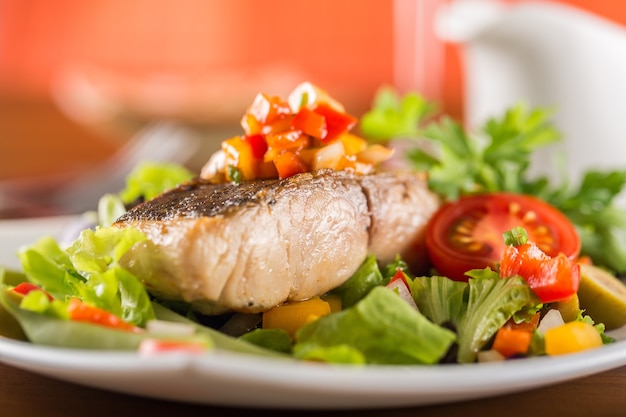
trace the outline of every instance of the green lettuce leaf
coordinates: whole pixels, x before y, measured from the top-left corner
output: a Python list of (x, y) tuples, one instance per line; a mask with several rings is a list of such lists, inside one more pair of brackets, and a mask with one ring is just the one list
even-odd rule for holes
[(413, 280), (411, 290), (419, 310), (429, 319), (435, 323), (453, 327), (458, 335), (458, 344), (457, 361), (461, 363), (475, 362), (477, 352), (487, 345), (501, 326), (512, 317), (528, 318), (541, 307), (541, 303), (524, 279), (520, 277), (502, 279), (497, 272), (487, 269), (468, 271), (470, 278), (467, 282), (457, 282), (444, 277), (418, 277)]
[(283, 329), (262, 329), (258, 328), (246, 333), (239, 337), (239, 339), (274, 351), (290, 354), (292, 349), (292, 340), (288, 332)]
[(470, 278), (468, 282), (469, 295), (466, 312), (456, 324), (459, 338), (458, 362), (463, 363), (474, 362), (478, 351), (482, 349), (492, 338), (500, 327), (516, 313), (526, 308), (535, 308), (542, 304), (539, 299), (530, 288), (522, 277), (500, 278), (498, 273), (487, 269), (468, 271)]
[[(72, 321), (45, 313), (46, 297), (44, 303), (44, 314), (35, 310), (42, 308), (26, 309), (24, 304), (41, 301), (39, 294), (44, 294), (40, 291), (32, 291), (25, 297), (10, 290), (11, 286), (0, 279), (0, 335), (20, 340), (27, 340), (35, 344), (68, 348), (110, 350), (136, 350), (145, 338), (164, 338), (170, 340), (170, 337), (145, 331), (135, 332), (124, 331), (86, 322)], [(177, 336), (177, 340), (202, 341), (207, 348), (216, 348), (234, 352), (274, 357), (287, 357), (285, 355), (221, 333), (214, 329), (204, 326), (185, 318), (155, 302), (152, 306), (156, 319), (165, 321), (183, 323), (194, 326), (195, 334), (183, 337)], [(3, 278), (1, 270), (0, 278)], [(28, 297), (32, 297), (29, 302)]]
[(110, 226), (122, 215), (126, 212), (126, 207), (120, 196), (113, 194), (106, 194), (100, 198), (98, 204), (97, 215), (98, 225), (103, 226)]
[(352, 307), (342, 311), (325, 316), (301, 328), (296, 335), (296, 341), (293, 352), (296, 358), (356, 363), (385, 364), (433, 364), (438, 362), (446, 353), (456, 338), (454, 333), (431, 322), (418, 311), (402, 300), (397, 293), (382, 286), (374, 288), (359, 302)]
[(144, 234), (133, 228), (121, 229), (110, 227), (102, 227), (95, 230), (86, 229), (82, 231), (78, 239), (66, 250), (61, 249), (56, 241), (49, 237), (44, 237), (32, 245), (21, 249), (19, 253), (23, 269), (29, 281), (39, 286), (53, 296), (56, 300), (64, 301), (74, 296), (90, 304), (108, 311), (137, 326), (143, 326), (154, 314), (147, 291), (138, 278), (119, 264), (119, 259), (136, 243), (147, 240)]
[[(0, 337), (5, 337), (17, 340), (27, 341), (27, 338), (19, 323), (7, 308), (4, 307), (4, 303), (0, 302)], [(0, 292), (2, 292), (2, 286), (14, 286), (26, 281), (25, 274), (5, 269), (7, 268), (0, 267)]]
[(458, 323), (466, 311), (466, 294), (468, 283), (464, 282), (454, 281), (445, 277), (437, 276), (431, 277), (416, 277), (411, 284), (411, 293), (421, 313), (435, 323), (441, 325), (447, 323)]
[(379, 268), (375, 257), (370, 254), (355, 273), (343, 284), (331, 292), (341, 297), (342, 303), (342, 308), (348, 308), (354, 305), (363, 298), (375, 287), (379, 286), (383, 283), (384, 278)]
[(170, 163), (145, 162), (140, 164), (127, 176), (125, 189), (120, 192), (119, 196), (125, 204), (131, 204), (140, 201), (147, 201), (172, 188), (192, 178), (194, 174), (186, 168), (178, 164)]
[(22, 297), (7, 289), (1, 289), (0, 294), (0, 304), (19, 324), (30, 343), (59, 347), (89, 349), (124, 350), (133, 350), (137, 349), (142, 338), (142, 334), (118, 330), (83, 322), (72, 321), (29, 310), (20, 307)]

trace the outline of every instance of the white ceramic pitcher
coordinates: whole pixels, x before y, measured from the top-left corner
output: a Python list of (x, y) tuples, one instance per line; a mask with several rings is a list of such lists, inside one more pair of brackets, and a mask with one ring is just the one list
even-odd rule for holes
[(499, 115), (512, 104), (524, 102), (531, 106), (547, 106), (555, 109), (554, 122), (564, 135), (563, 142), (551, 150), (539, 154), (533, 162), (533, 171), (540, 173), (555, 174), (553, 155), (563, 149), (567, 162), (567, 170), (573, 181), (577, 181), (583, 169), (620, 167), (626, 169), (626, 28), (576, 8), (546, 1), (532, 1), (514, 4), (508, 4), (487, 0), (457, 0), (438, 11), (434, 29), (444, 40), (463, 44), (466, 89), (465, 95), (466, 122), (471, 126), (476, 126), (490, 116)]

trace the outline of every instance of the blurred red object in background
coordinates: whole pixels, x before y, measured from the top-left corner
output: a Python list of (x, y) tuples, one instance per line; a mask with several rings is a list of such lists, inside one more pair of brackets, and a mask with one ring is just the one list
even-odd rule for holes
[[(258, 91), (283, 96), (302, 80), (312, 81), (329, 91), (357, 117), (369, 108), (376, 90), (383, 84), (395, 84), (401, 92), (414, 88), (441, 104), (442, 110), (459, 119), (463, 117), (462, 61), (455, 47), (439, 41), (432, 32), (431, 19), (438, 5), (451, 0), (297, 0), (231, 0), (227, 1), (197, 0), (0, 0), (0, 179), (79, 168), (110, 155), (118, 145), (107, 142), (107, 138), (126, 138), (130, 132), (113, 129), (134, 128), (152, 118), (171, 118), (210, 125), (227, 124), (237, 129), (239, 118)], [(587, 0), (555, 0), (585, 9), (626, 25), (626, 2)], [(63, 115), (78, 125), (58, 123)], [(92, 130), (107, 123), (113, 130)], [(528, 0), (501, 0), (512, 3)]]
[[(109, 95), (117, 94), (120, 101), (133, 100), (135, 105), (150, 105), (156, 113), (169, 111), (177, 114), (176, 107), (207, 104), (226, 104), (233, 99), (246, 100), (235, 111), (240, 113), (259, 90), (274, 94), (285, 94), (305, 78), (320, 85), (354, 106), (353, 111), (360, 112), (369, 106), (373, 92), (383, 83), (393, 83), (392, 34), (392, 2), (372, 0), (360, 2), (329, 0), (304, 1), (274, 0), (263, 1), (237, 0), (230, 1), (176, 0), (61, 0), (53, 2), (38, 0), (3, 0), (0, 5), (0, 89), (39, 94), (54, 88), (57, 81), (86, 68), (92, 81), (101, 82)], [(174, 103), (157, 107), (153, 100), (162, 94)], [(213, 109), (203, 109), (209, 118)]]
[[(198, 96), (213, 94), (217, 97), (242, 94), (246, 103), (260, 89), (283, 87), (267, 93), (283, 94), (304, 78), (321, 85), (342, 100), (356, 113), (366, 110), (376, 89), (382, 84), (398, 84), (400, 89), (422, 88), (427, 96), (440, 101), (454, 114), (460, 115), (459, 78), (462, 66), (452, 47), (440, 44), (428, 26), (436, 6), (450, 0), (396, 1), (366, 0), (357, 2), (342, 0), (268, 0), (261, 2), (250, 0), (213, 1), (195, 0), (60, 0), (53, 2), (42, 0), (1, 0), (0, 9), (0, 91), (23, 94), (47, 94), (55, 83), (73, 70), (86, 68), (110, 90), (118, 83), (118, 91), (108, 91), (129, 101), (143, 95), (144, 99), (135, 104), (150, 103), (155, 94), (166, 93), (174, 103), (160, 109), (167, 112), (187, 100), (202, 103)], [(577, 6), (626, 25), (626, 4), (619, 2), (587, 0), (552, 0)], [(151, 80), (163, 86), (162, 90), (150, 91)], [(419, 76), (409, 72), (419, 65), (423, 66)], [(528, 0), (502, 0), (511, 3)]]

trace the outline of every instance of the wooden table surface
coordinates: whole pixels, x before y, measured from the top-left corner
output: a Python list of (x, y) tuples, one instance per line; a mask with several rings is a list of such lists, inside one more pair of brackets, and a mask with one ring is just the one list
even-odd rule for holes
[[(0, 416), (23, 417), (61, 416), (65, 417), (132, 416), (166, 417), (189, 415), (230, 416), (271, 415), (277, 417), (294, 415), (295, 411), (281, 410), (255, 410), (187, 404), (143, 398), (89, 388), (48, 378), (3, 364), (0, 355)], [(0, 99), (0, 180), (32, 173), (40, 174), (65, 169), (78, 169), (86, 163), (95, 163), (115, 150), (115, 144), (68, 120), (49, 103)], [(626, 416), (626, 366), (613, 370), (555, 385), (529, 391), (491, 398), (449, 404), (388, 410), (318, 411), (297, 411), (298, 415), (353, 415), (357, 416), (384, 415), (388, 417), (413, 416), (482, 417), (493, 416)]]
[(458, 417), (565, 416), (569, 417), (580, 416), (598, 417), (626, 415), (626, 367), (621, 368), (564, 383), (524, 392), (490, 398), (441, 405), (379, 410), (299, 410), (261, 409), (263, 410), (200, 405), (157, 400), (104, 391), (55, 380), (5, 365), (0, 363), (0, 412), (2, 416), (21, 417), (61, 416), (66, 417), (113, 417), (136, 416), (162, 417), (203, 415), (215, 417), (225, 417), (271, 415), (275, 417), (299, 415), (304, 416), (322, 415), (327, 416), (372, 416), (384, 415), (388, 417), (427, 416)]

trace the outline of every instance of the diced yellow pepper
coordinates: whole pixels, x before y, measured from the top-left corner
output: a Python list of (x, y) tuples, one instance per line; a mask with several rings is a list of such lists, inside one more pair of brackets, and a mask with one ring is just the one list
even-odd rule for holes
[(330, 304), (319, 297), (315, 297), (308, 300), (297, 302), (284, 304), (273, 308), (263, 314), (263, 323), (262, 327), (265, 329), (273, 329), (277, 328), (286, 330), (293, 339), (296, 333), (302, 326), (323, 316), (331, 313), (331, 308)]
[(364, 151), (367, 149), (368, 145), (366, 140), (360, 137), (353, 134), (348, 133), (344, 133), (339, 138), (342, 143), (345, 150), (345, 155), (354, 155)]
[[(222, 149), (226, 156), (226, 166), (234, 166), (241, 172), (243, 180), (251, 180), (256, 179), (257, 163), (254, 159), (251, 145), (240, 136), (236, 136), (222, 142)], [(232, 180), (232, 177), (227, 179)]]
[(590, 324), (579, 321), (573, 321), (547, 330), (544, 335), (546, 355), (556, 355), (572, 353), (594, 348), (601, 347), (603, 343), (600, 335), (596, 329)]

